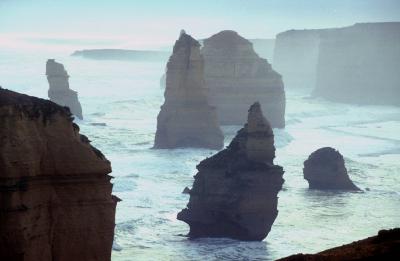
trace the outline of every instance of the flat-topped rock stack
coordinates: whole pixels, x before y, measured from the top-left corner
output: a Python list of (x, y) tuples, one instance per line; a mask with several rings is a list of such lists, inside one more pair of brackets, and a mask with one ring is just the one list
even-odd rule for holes
[(50, 100), (62, 106), (66, 106), (70, 108), (71, 113), (78, 117), (79, 119), (83, 119), (82, 110), (81, 105), (78, 99), (78, 95), (76, 91), (71, 90), (69, 86), (69, 76), (62, 63), (56, 63), (54, 59), (49, 59), (46, 64), (46, 73), (49, 84), (48, 96)]
[(205, 74), (206, 86), (208, 90), (208, 96), (210, 104), (216, 107), (219, 121), (222, 125), (243, 125), (246, 121), (246, 112), (249, 107), (255, 100), (259, 101), (263, 108), (263, 113), (270, 123), (272, 127), (283, 128), (285, 125), (285, 95), (283, 82), (280, 74), (273, 70), (271, 66), (266, 59), (260, 58), (254, 50), (251, 42), (244, 38), (234, 31), (222, 31), (204, 40), (204, 45), (202, 52), (205, 62)]
[(222, 148), (224, 138), (222, 132), (219, 127), (215, 110), (207, 101), (206, 90), (204, 86), (204, 63), (202, 55), (200, 53), (200, 44), (188, 34), (182, 32), (173, 49), (173, 53), (170, 58), (167, 65), (166, 79), (165, 100), (157, 119), (157, 129), (155, 139), (154, 148), (165, 149), (183, 147), (196, 147), (216, 149)]
[(272, 164), (275, 156), (274, 137), (271, 127), (267, 120), (263, 117), (261, 108), (259, 103), (254, 103), (249, 111), (247, 124), (240, 130), (227, 148), (200, 162), (197, 167), (198, 171), (192, 189), (188, 191), (191, 196), (187, 207), (178, 214), (177, 218), (190, 226), (189, 237), (228, 237), (241, 240), (262, 240), (267, 236), (278, 213), (277, 207), (278, 199), (277, 194), (281, 189), (284, 181), (282, 177), (284, 172), (282, 167)]

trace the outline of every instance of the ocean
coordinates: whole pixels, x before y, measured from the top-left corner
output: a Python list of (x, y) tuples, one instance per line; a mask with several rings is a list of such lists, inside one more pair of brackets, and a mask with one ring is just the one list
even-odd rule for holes
[[(312, 253), (374, 235), (378, 230), (400, 226), (400, 108), (388, 106), (359, 106), (335, 103), (309, 96), (309, 90), (287, 90), (286, 129), (274, 129), (276, 150), (275, 164), (283, 165), (285, 182), (279, 194), (278, 216), (267, 238), (261, 242), (244, 242), (228, 239), (202, 239), (190, 240), (185, 236), (189, 229), (186, 224), (176, 219), (177, 213), (186, 206), (189, 196), (181, 193), (186, 186), (191, 187), (198, 163), (217, 151), (204, 149), (151, 150), (156, 129), (156, 118), (163, 100), (163, 91), (159, 81), (165, 67), (165, 62), (102, 61), (69, 56), (69, 53), (2, 51), (0, 53), (0, 85), (4, 88), (47, 99), (48, 84), (45, 74), (45, 63), (48, 58), (54, 58), (59, 62), (63, 63), (70, 76), (70, 88), (78, 92), (85, 120), (75, 120), (80, 127), (82, 133), (88, 136), (94, 146), (101, 150), (112, 163), (113, 193), (123, 200), (117, 205), (115, 236), (111, 260), (271, 260), (300, 252)], [(323, 146), (331, 146), (339, 150), (344, 156), (350, 177), (363, 192), (337, 192), (309, 190), (302, 173), (303, 163), (311, 152)], [(223, 128), (226, 146), (242, 126), (228, 126)], [(106, 126), (93, 125), (100, 122)]]

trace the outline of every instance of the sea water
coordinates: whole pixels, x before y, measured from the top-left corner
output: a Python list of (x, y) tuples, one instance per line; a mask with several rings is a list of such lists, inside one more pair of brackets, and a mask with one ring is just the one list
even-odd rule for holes
[[(286, 129), (274, 129), (276, 150), (275, 164), (283, 165), (285, 182), (279, 194), (279, 214), (267, 238), (261, 242), (244, 242), (228, 239), (204, 239), (189, 240), (186, 236), (189, 227), (176, 219), (177, 213), (186, 206), (190, 196), (181, 192), (186, 186), (191, 187), (198, 163), (217, 151), (204, 149), (152, 150), (156, 126), (156, 118), (163, 100), (163, 90), (158, 82), (165, 68), (165, 62), (98, 61), (72, 57), (67, 53), (28, 53), (0, 51), (0, 85), (8, 89), (47, 99), (48, 84), (45, 74), (45, 63), (48, 58), (54, 58), (65, 65), (70, 76), (70, 88), (78, 91), (83, 110), (84, 120), (75, 120), (80, 126), (82, 133), (88, 136), (94, 146), (100, 149), (112, 163), (113, 193), (123, 200), (117, 205), (115, 236), (111, 260), (271, 260), (300, 252), (311, 253), (347, 243), (376, 234), (379, 229), (400, 227), (400, 108), (387, 106), (358, 106), (335, 103), (309, 97), (309, 90), (286, 90)], [(344, 156), (350, 177), (363, 192), (340, 192), (309, 190), (302, 174), (303, 163), (311, 152), (323, 146), (331, 146), (339, 150)], [(242, 126), (229, 126), (223, 128), (226, 146)]]

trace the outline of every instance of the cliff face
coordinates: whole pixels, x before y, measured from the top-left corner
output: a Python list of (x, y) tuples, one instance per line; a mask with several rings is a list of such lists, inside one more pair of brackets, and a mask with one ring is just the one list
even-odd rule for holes
[(359, 188), (353, 184), (348, 175), (345, 165), (343, 156), (336, 150), (329, 147), (324, 147), (326, 148), (321, 148), (312, 153), (309, 157), (304, 163), (304, 167), (303, 172), (304, 174), (304, 178), (308, 181), (310, 189), (329, 189), (352, 190), (359, 190)]
[(154, 147), (159, 148), (194, 147), (200, 147), (218, 149), (223, 146), (223, 135), (219, 127), (216, 116), (215, 109), (208, 104), (204, 86), (204, 69), (203, 58), (200, 53), (199, 44), (195, 39), (183, 32), (182, 32), (173, 49), (173, 53), (168, 62), (166, 76), (166, 87), (164, 95), (165, 100), (157, 119), (157, 129)]
[(107, 174), (111, 172), (110, 162), (104, 157), (100, 151), (90, 145), (88, 138), (79, 134), (79, 127), (73, 123), (70, 112), (66, 109), (52, 102), (0, 89), (0, 218), (0, 260), (103, 260), (110, 260), (114, 232), (116, 199), (111, 195), (112, 185)]
[(327, 250), (314, 254), (299, 254), (280, 259), (280, 261), (299, 261), (335, 260), (400, 260), (400, 228), (396, 228), (389, 230), (383, 230), (379, 231), (377, 236), (370, 237), (365, 239), (341, 246)]
[(53, 59), (49, 59), (46, 64), (46, 73), (49, 84), (48, 96), (50, 100), (60, 105), (69, 107), (70, 111), (76, 116), (80, 119), (83, 119), (81, 105), (78, 99), (77, 92), (70, 89), (68, 80), (69, 76), (64, 68), (63, 64), (58, 63)]
[(276, 38), (274, 50), (273, 66), (282, 76), (286, 88), (314, 88), (316, 79), (316, 73), (319, 51), (320, 35), (324, 30), (291, 30), (289, 31), (283, 32), (277, 35)]
[(285, 95), (283, 83), (280, 75), (272, 69), (271, 65), (266, 60), (261, 58), (254, 52), (252, 43), (239, 35), (233, 31), (223, 31), (204, 40), (204, 45), (202, 52), (205, 62), (205, 74), (206, 86), (209, 92), (208, 95), (210, 104), (216, 107), (218, 118), (221, 124), (226, 125), (241, 125), (245, 123), (246, 119), (246, 110), (256, 100), (260, 102), (264, 110), (264, 114), (273, 127), (283, 128), (285, 124)]
[(395, 23), (376, 23), (358, 24), (349, 27), (333, 30), (326, 33), (322, 34), (319, 50), (319, 56), (317, 69), (316, 84), (314, 94), (330, 100), (342, 102), (362, 104), (377, 104), (400, 105), (400, 22)]
[(263, 116), (260, 106), (257, 102), (249, 109), (248, 123), (241, 129), (228, 147), (211, 157), (204, 160), (197, 166), (198, 172), (195, 176), (193, 187), (189, 192), (190, 198), (187, 208), (182, 210), (176, 218), (187, 223), (190, 227), (189, 237), (228, 237), (243, 240), (263, 240), (269, 232), (278, 212), (277, 207), (277, 195), (281, 188), (284, 181), (282, 177), (283, 173), (282, 167), (273, 164), (273, 159), (275, 155), (274, 138), (272, 130), (267, 120)]

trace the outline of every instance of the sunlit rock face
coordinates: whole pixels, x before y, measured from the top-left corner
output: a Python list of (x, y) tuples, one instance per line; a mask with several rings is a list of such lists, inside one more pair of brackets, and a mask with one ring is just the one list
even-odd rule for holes
[(69, 76), (67, 72), (62, 64), (58, 63), (53, 59), (49, 59), (46, 64), (46, 73), (49, 84), (48, 96), (50, 100), (62, 106), (67, 106), (73, 114), (79, 118), (79, 119), (83, 119), (81, 105), (78, 99), (77, 92), (70, 89), (68, 80)]
[(362, 104), (400, 105), (400, 22), (392, 23), (372, 23), (356, 24), (353, 26), (332, 30), (321, 35), (321, 40), (319, 50), (319, 55), (316, 79), (316, 85), (314, 94), (333, 101)]
[(252, 43), (239, 35), (233, 31), (223, 31), (204, 40), (204, 45), (202, 52), (205, 62), (205, 77), (209, 100), (210, 104), (216, 107), (219, 121), (223, 125), (241, 125), (245, 123), (247, 108), (255, 101), (259, 101), (263, 107), (264, 114), (273, 127), (283, 128), (285, 124), (285, 95), (283, 83), (280, 74), (273, 70), (271, 66), (266, 60), (259, 57), (253, 49)]
[(325, 147), (319, 149), (312, 153), (309, 157), (304, 163), (304, 167), (303, 171), (304, 175), (304, 178), (308, 181), (310, 189), (328, 189), (351, 190), (359, 190), (359, 188), (355, 186), (349, 177), (345, 165), (343, 157), (338, 151), (330, 147)]
[(272, 164), (275, 156), (274, 138), (272, 130), (267, 120), (263, 117), (261, 108), (259, 103), (254, 103), (249, 110), (247, 124), (240, 130), (227, 148), (204, 160), (197, 166), (198, 172), (195, 176), (193, 187), (189, 192), (190, 198), (187, 208), (183, 209), (178, 215), (178, 219), (187, 223), (190, 227), (189, 237), (228, 237), (241, 240), (262, 240), (267, 236), (278, 213), (277, 207), (278, 199), (277, 195), (281, 188), (284, 181), (282, 177), (284, 172), (282, 167)]
[(0, 89), (0, 199), (0, 260), (44, 261), (49, 260), (110, 260), (114, 232), (116, 199), (111, 195), (112, 187), (109, 174), (111, 170), (110, 163), (99, 150), (91, 146), (87, 137), (79, 134), (79, 127), (72, 122), (71, 114), (67, 109), (52, 102), (2, 89)]
[(182, 32), (173, 49), (173, 53), (170, 58), (167, 65), (166, 79), (165, 100), (157, 119), (157, 127), (154, 148), (198, 147), (217, 149), (222, 148), (224, 137), (219, 127), (215, 110), (207, 101), (206, 92), (204, 85), (204, 64), (202, 55), (200, 53), (200, 44), (188, 34)]
[(278, 261), (307, 261), (330, 260), (398, 260), (400, 257), (400, 250), (399, 246), (400, 242), (400, 228), (393, 228), (395, 229), (384, 230), (380, 230), (376, 236), (369, 237), (365, 239), (357, 241), (344, 245), (333, 248), (314, 254), (298, 254), (280, 259)]
[(290, 30), (278, 34), (276, 37), (274, 52), (273, 65), (276, 70), (281, 74), (286, 88), (307, 88), (311, 89), (314, 88), (316, 79), (316, 73), (319, 51), (320, 35), (323, 30)]

